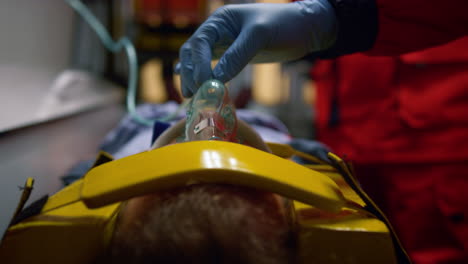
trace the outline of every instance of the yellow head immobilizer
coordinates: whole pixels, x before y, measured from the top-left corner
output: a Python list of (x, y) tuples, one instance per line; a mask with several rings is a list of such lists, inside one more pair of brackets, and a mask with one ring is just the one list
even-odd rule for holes
[[(112, 238), (117, 217), (122, 203), (131, 198), (196, 183), (224, 183), (250, 187), (278, 194), (293, 201), (293, 211), (298, 229), (298, 263), (304, 264), (313, 263), (377, 263), (382, 264), (411, 263), (384, 215), (359, 186), (354, 178), (348, 165), (336, 155), (328, 154), (332, 164), (293, 149), (289, 145), (266, 144), (242, 122), (235, 124), (236, 120), (216, 120), (219, 109), (224, 109), (223, 116), (236, 117), (230, 105), (206, 103), (202, 104), (191, 103), (198, 106), (218, 106), (216, 113), (200, 113), (192, 111), (187, 125), (183, 122), (177, 124), (158, 138), (154, 145), (154, 149), (113, 161), (109, 155), (101, 153), (92, 169), (82, 178), (48, 198), (37, 211), (21, 221), (13, 221), (0, 245), (0, 263), (29, 264), (33, 263), (66, 264), (89, 264), (102, 252), (106, 250)], [(198, 138), (200, 132), (207, 134), (210, 140), (191, 141), (170, 145), (166, 144), (184, 134), (186, 139)], [(301, 165), (289, 160), (296, 155), (314, 164)], [(28, 181), (24, 198), (31, 189), (32, 182)], [(223, 133), (222, 127), (237, 129)], [(18, 208), (19, 213), (26, 199), (22, 199)], [(250, 146), (244, 145), (234, 142), (243, 142)], [(224, 102), (225, 96), (219, 96)], [(211, 126), (211, 130), (202, 131)]]

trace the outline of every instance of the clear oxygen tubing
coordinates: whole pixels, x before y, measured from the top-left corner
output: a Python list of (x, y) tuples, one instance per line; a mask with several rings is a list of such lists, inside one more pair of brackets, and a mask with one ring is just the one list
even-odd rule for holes
[(148, 119), (141, 116), (136, 112), (136, 95), (138, 80), (138, 68), (137, 55), (134, 47), (129, 38), (125, 37), (120, 38), (117, 42), (114, 41), (106, 29), (102, 24), (80, 0), (65, 0), (89, 25), (95, 32), (101, 41), (107, 49), (114, 53), (120, 52), (124, 48), (128, 60), (129, 74), (126, 102), (127, 110), (131, 117), (138, 122), (144, 125), (151, 126), (157, 121), (168, 121), (172, 119), (185, 107), (186, 103), (181, 104), (175, 112), (159, 119)]

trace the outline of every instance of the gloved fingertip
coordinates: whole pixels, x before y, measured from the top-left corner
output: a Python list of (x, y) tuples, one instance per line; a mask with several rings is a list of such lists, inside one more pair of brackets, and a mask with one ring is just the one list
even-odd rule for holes
[(175, 74), (179, 74), (180, 76), (181, 70), (181, 66), (182, 68), (180, 61), (179, 64), (178, 62), (174, 68), (174, 72)]
[(191, 98), (193, 95), (191, 92), (184, 90), (183, 90), (182, 94), (184, 98)]
[(213, 76), (212, 71), (210, 66), (207, 66), (203, 67), (203, 65), (195, 65), (193, 74), (195, 83), (197, 86), (201, 86), (202, 84)]
[(213, 71), (213, 79), (219, 80), (220, 81), (224, 83), (228, 82), (229, 80), (223, 70), (221, 66), (217, 65)]
[(193, 88), (186, 85), (185, 84), (182, 88), (182, 93), (183, 97), (188, 98), (192, 97), (195, 91), (193, 90), (195, 89), (191, 89)]

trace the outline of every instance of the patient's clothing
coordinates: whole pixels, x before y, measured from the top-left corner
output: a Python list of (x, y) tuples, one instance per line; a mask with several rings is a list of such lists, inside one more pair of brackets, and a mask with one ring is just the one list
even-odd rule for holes
[[(117, 155), (122, 149), (126, 145), (137, 137), (141, 137), (142, 141), (138, 144), (143, 150), (134, 153), (140, 152), (148, 148), (151, 138), (152, 128), (142, 124), (134, 120), (131, 115), (127, 114), (122, 119), (116, 127), (108, 133), (101, 144), (100, 149), (112, 155), (118, 159)], [(139, 105), (136, 110), (138, 115), (146, 119), (155, 119), (162, 118), (177, 111), (178, 104), (174, 102), (170, 102), (168, 103), (155, 105), (149, 104)], [(184, 111), (181, 111), (174, 119), (174, 123), (184, 117), (185, 115)]]

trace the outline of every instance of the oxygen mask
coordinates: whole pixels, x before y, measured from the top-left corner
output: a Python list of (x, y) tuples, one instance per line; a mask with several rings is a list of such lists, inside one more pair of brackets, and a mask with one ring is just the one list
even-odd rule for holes
[(185, 131), (185, 141), (210, 140), (214, 140), (234, 142), (239, 142), (237, 135), (237, 120), (234, 106), (230, 100), (227, 89), (223, 83), (217, 80), (212, 79), (205, 82), (193, 97), (188, 107)]

